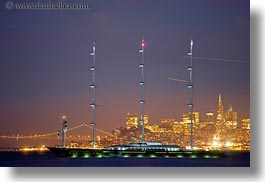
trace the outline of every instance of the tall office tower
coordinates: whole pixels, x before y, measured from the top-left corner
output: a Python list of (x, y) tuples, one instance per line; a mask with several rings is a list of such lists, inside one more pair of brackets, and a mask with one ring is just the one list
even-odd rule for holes
[(243, 141), (240, 142), (243, 143), (247, 146), (249, 146), (245, 148), (248, 150), (250, 150), (250, 136), (251, 138), (250, 133), (250, 118), (245, 118), (241, 120), (241, 121), (242, 130), (241, 128), (242, 134), (243, 135), (242, 138)]
[(241, 123), (242, 129), (246, 129), (249, 130), (250, 128), (250, 118), (245, 118), (241, 120)]
[[(191, 118), (191, 114), (190, 112), (188, 113), (183, 113), (182, 116), (182, 123), (184, 124), (184, 128), (183, 133), (187, 138), (187, 140), (190, 135), (190, 128)], [(194, 143), (196, 143), (196, 138), (198, 137), (199, 133), (200, 120), (199, 117), (199, 112), (193, 112), (192, 118), (193, 122), (193, 129)]]
[(223, 107), (222, 102), (221, 94), (220, 93), (218, 99), (217, 114), (217, 121), (223, 121), (224, 117)]
[(126, 129), (137, 128), (138, 126), (138, 116), (136, 115), (132, 115), (128, 113), (127, 112), (126, 123)]
[(237, 127), (237, 112), (233, 110), (231, 104), (228, 110), (225, 114), (225, 124), (226, 128), (231, 129), (236, 129)]
[(206, 114), (206, 120), (207, 124), (215, 124), (213, 117), (214, 116), (213, 112), (208, 111)]
[(216, 126), (218, 134), (220, 134), (224, 128), (223, 129), (224, 121), (224, 114), (223, 110), (224, 108), (222, 102), (221, 94), (219, 94), (218, 101), (217, 111)]
[(207, 123), (205, 128), (202, 131), (203, 138), (201, 139), (204, 141), (209, 145), (212, 144), (212, 140), (215, 134), (216, 130), (216, 123), (215, 121), (213, 112), (209, 111), (206, 114), (206, 123)]
[[(185, 124), (190, 124), (191, 120), (190, 122), (191, 118), (190, 120), (190, 112), (188, 113), (183, 113), (182, 116), (182, 122), (187, 123)], [(199, 112), (193, 112), (193, 115), (194, 125), (199, 125), (200, 120), (199, 119)]]

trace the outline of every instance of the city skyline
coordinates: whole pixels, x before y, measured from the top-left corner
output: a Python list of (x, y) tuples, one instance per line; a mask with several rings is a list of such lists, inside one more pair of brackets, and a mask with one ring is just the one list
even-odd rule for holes
[[(162, 3), (155, 0), (149, 8), (150, 0), (141, 2), (117, 1), (106, 2), (98, 1), (91, 4), (91, 10), (87, 12), (74, 12), (75, 16), (71, 16), (65, 12), (24, 12), (3, 10), (0, 18), (4, 25), (1, 29), (1, 71), (0, 79), (2, 87), (0, 97), (2, 101), (0, 106), (1, 134), (25, 133), (55, 130), (61, 125), (60, 115), (66, 113), (69, 117), (69, 122), (78, 124), (84, 122), (89, 123), (93, 120), (89, 105), (91, 98), (91, 91), (89, 87), (91, 76), (89, 71), (92, 61), (90, 54), (91, 43), (96, 39), (97, 45), (97, 82), (98, 88), (97, 127), (108, 131), (124, 124), (125, 116), (127, 112), (139, 114), (140, 110), (138, 102), (140, 97), (138, 65), (140, 61), (138, 51), (142, 37), (146, 39), (146, 112), (150, 116), (149, 120), (153, 122), (165, 117), (175, 118), (188, 111), (187, 107), (188, 99), (188, 93), (186, 85), (170, 81), (167, 77), (175, 77), (181, 79), (187, 79), (188, 59), (184, 57), (189, 50), (189, 40), (194, 39), (194, 56), (203, 57), (246, 61), (248, 62), (236, 62), (214, 61), (194, 59), (194, 111), (205, 113), (209, 110), (215, 110), (217, 94), (222, 93), (225, 112), (231, 104), (239, 114), (238, 118), (249, 117), (250, 106), (249, 99), (250, 90), (249, 55), (249, 2), (245, 1), (221, 2), (216, 1), (212, 2), (204, 1), (204, 3), (173, 1)], [(39, 14), (30, 17), (29, 14)], [(21, 20), (16, 21), (19, 15)], [(212, 17), (206, 16), (208, 12)], [(222, 8), (226, 9), (225, 15)]]
[[(193, 113), (199, 113), (199, 121), (202, 122), (200, 121), (206, 122), (208, 119), (209, 112), (214, 122), (214, 123), (218, 123), (218, 120), (223, 120), (226, 118), (233, 118), (232, 122), (233, 121), (237, 121), (237, 125), (241, 125), (241, 121), (245, 119), (250, 119), (250, 116), (246, 116), (241, 118), (238, 117), (238, 114), (241, 114), (238, 111), (234, 110), (231, 104), (226, 108), (222, 103), (222, 99), (221, 94), (219, 94), (218, 97), (217, 107), (214, 109), (213, 108), (204, 113), (200, 112), (201, 111), (194, 110)], [(163, 117), (156, 121), (150, 121), (149, 116), (151, 116), (147, 113), (145, 113), (145, 117), (147, 117), (147, 123), (156, 124), (160, 123), (163, 119), (173, 119), (177, 122), (178, 122), (182, 121), (183, 117), (183, 114), (187, 114), (190, 113), (188, 109), (186, 112), (180, 114), (179, 116), (175, 117), (166, 117), (168, 116)], [(140, 114), (134, 113), (132, 113), (128, 111), (127, 113), (126, 120), (123, 125), (127, 126), (128, 116), (133, 117), (132, 121), (134, 124), (134, 126), (137, 122), (139, 126), (140, 124)], [(221, 115), (222, 115), (220, 119), (219, 112), (218, 107), (222, 107)], [(218, 104), (220, 104), (221, 102), (221, 105)], [(190, 124), (190, 119), (189, 122)], [(136, 119), (137, 117), (137, 121)]]
[[(209, 110), (205, 113), (201, 113), (200, 111), (193, 111), (194, 119), (193, 123), (209, 122), (217, 126), (219, 123), (224, 121), (229, 122), (236, 122), (236, 126), (232, 128), (234, 129), (241, 127), (247, 124), (241, 123), (245, 120), (250, 120), (250, 117), (246, 117), (240, 118), (237, 117), (238, 113), (237, 111), (233, 110), (231, 104), (226, 111), (222, 103), (222, 99), (221, 94), (218, 95), (217, 110)], [(100, 131), (99, 136), (106, 135), (106, 136), (117, 129), (122, 128), (130, 129), (131, 128), (137, 128), (141, 131), (141, 114), (127, 112), (126, 117), (124, 114), (124, 120), (121, 126), (119, 126), (108, 131), (101, 130), (101, 128), (95, 128)], [(183, 113), (178, 117), (173, 118), (167, 117), (160, 118), (159, 120), (150, 122), (148, 113), (145, 113), (144, 117), (145, 125), (154, 125), (163, 123), (163, 121), (168, 120), (174, 120), (175, 123), (183, 122), (189, 125), (190, 123), (190, 112), (188, 111)], [(66, 127), (75, 128), (75, 127), (79, 128), (81, 126), (87, 126), (92, 125), (89, 127), (91, 132), (87, 133), (90, 137), (94, 136), (90, 133), (92, 133), (93, 125), (88, 123), (84, 122), (79, 125), (73, 125), (77, 123), (68, 122), (68, 116), (63, 114), (61, 117), (61, 125), (65, 121), (67, 122)], [(25, 136), (30, 136), (51, 134), (56, 131), (51, 131), (48, 133), (35, 133), (28, 135), (26, 134)], [(11, 135), (0, 135), (7, 137), (15, 137), (15, 139), (18, 134), (22, 138), (24, 135), (21, 133), (14, 133)], [(230, 127), (230, 123), (226, 126)], [(250, 130), (250, 124), (248, 127)], [(204, 117), (201, 116), (206, 116)], [(61, 128), (56, 128), (59, 129)], [(85, 136), (87, 135), (82, 135)]]

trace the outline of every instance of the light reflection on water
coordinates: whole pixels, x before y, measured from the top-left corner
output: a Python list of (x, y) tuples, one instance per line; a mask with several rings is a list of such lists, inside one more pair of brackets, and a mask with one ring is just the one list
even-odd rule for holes
[(142, 157), (134, 158), (62, 158), (58, 157), (48, 150), (44, 152), (0, 152), (0, 166), (7, 166), (14, 167), (16, 166), (21, 167), (25, 166), (26, 167), (64, 167), (205, 167), (209, 166), (216, 167), (250, 167), (250, 152), (232, 152), (228, 154), (229, 158), (216, 158), (218, 159), (206, 158), (203, 159), (199, 158), (146, 158)]

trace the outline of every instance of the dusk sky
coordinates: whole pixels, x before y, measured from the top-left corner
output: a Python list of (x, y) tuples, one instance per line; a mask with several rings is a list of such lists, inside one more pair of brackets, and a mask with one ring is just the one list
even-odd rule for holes
[(138, 51), (142, 37), (146, 39), (145, 60), (145, 94), (146, 98), (145, 111), (149, 116), (149, 123), (159, 123), (162, 118), (170, 118), (181, 119), (181, 114), (188, 111), (188, 90), (185, 84), (168, 80), (168, 76), (180, 79), (188, 79), (188, 73), (186, 69), (190, 61), (184, 56), (188, 53), (190, 40), (194, 41), (193, 54), (198, 57), (215, 58), (243, 61), (239, 62), (204, 60), (194, 59), (194, 111), (199, 111), (203, 121), (206, 111), (212, 111), (216, 113), (218, 94), (222, 94), (223, 103), (226, 111), (230, 104), (238, 114), (240, 119), (250, 116), (250, 34), (249, 27), (250, 19), (249, 0), (143, 0), (139, 1), (127, 0), (90, 0), (91, 10), (5, 10), (5, 2), (0, 1), (0, 130), (0, 134), (20, 134), (43, 133), (57, 131), (61, 126), (60, 116), (64, 113), (69, 116), (69, 127), (85, 122), (89, 124), (92, 120), (92, 111), (90, 106), (92, 93), (89, 86), (92, 82), (92, 74), (89, 69), (92, 64), (92, 58), (89, 54), (92, 50), (92, 43), (95, 39), (97, 46), (97, 127), (104, 130), (109, 131), (121, 126), (125, 126), (127, 112), (140, 115), (141, 109), (139, 102), (140, 98), (140, 70), (138, 66), (141, 61), (141, 57)]

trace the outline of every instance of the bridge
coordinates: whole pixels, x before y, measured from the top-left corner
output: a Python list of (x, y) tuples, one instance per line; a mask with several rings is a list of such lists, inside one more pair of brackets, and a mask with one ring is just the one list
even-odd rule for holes
[[(51, 139), (52, 136), (58, 136), (58, 131), (54, 132), (53, 132), (42, 134), (25, 135), (16, 134), (18, 135), (0, 135), (0, 139), (13, 139), (17, 140), (22, 139), (42, 139), (40, 138), (47, 139)], [(67, 129), (67, 132), (75, 130), (81, 128), (88, 128), (93, 129), (93, 127), (85, 123), (83, 123), (81, 124)], [(113, 134), (100, 129), (96, 129), (96, 131), (97, 131), (104, 134), (109, 135), (113, 135)], [(87, 137), (82, 136), (77, 138), (83, 138), (85, 139)], [(72, 137), (67, 136), (68, 139)], [(75, 138), (77, 137), (73, 137)]]

